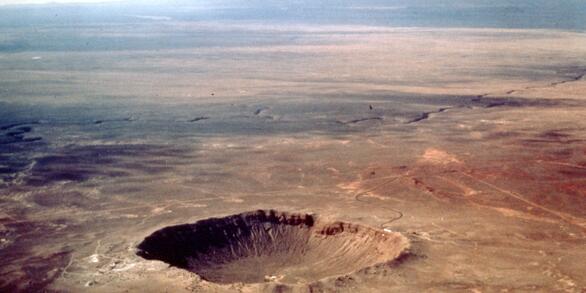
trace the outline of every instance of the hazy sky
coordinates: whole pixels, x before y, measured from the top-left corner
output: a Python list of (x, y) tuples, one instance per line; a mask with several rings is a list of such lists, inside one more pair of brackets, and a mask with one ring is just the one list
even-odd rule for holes
[(57, 3), (86, 3), (107, 2), (111, 2), (122, 1), (120, 0), (0, 0), (0, 5), (26, 4), (36, 4)]

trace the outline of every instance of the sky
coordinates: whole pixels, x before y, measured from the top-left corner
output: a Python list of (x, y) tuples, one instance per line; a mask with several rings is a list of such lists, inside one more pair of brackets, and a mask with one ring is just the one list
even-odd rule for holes
[[(9, 9), (0, 9), (0, 27), (6, 27), (55, 24), (80, 25), (84, 23), (97, 23), (128, 22), (129, 16), (146, 15), (151, 21), (166, 19), (177, 21), (235, 21), (322, 24), (353, 24), (396, 27), (446, 27), (493, 28), (556, 29), (586, 32), (586, 0), (379, 0), (0, 0), (0, 7), (4, 6)], [(37, 6), (26, 6), (32, 4), (50, 4), (84, 3), (88, 5), (47, 5), (41, 9)], [(115, 2), (111, 5), (91, 5), (98, 2)], [(14, 4), (26, 4), (22, 6), (11, 6)], [(11, 44), (12, 49), (19, 44)], [(0, 42), (0, 52), (3, 47)], [(133, 16), (132, 21), (138, 20)]]
[(89, 3), (110, 2), (117, 2), (122, 0), (0, 0), (0, 5), (4, 5), (25, 4), (38, 4), (59, 3)]

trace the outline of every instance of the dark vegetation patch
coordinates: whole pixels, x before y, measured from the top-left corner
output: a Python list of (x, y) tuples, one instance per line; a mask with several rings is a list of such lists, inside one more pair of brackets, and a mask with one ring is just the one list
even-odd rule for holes
[(48, 292), (44, 289), (61, 275), (62, 268), (66, 267), (70, 257), (70, 252), (59, 252), (48, 255), (27, 257), (26, 262), (22, 263), (17, 270), (10, 272), (11, 277), (10, 281), (3, 281), (7, 279), (0, 278), (0, 292)]
[(38, 120), (24, 122), (8, 123), (0, 126), (0, 185), (6, 182), (10, 182), (17, 178), (19, 173), (28, 169), (34, 161), (31, 158), (31, 153), (40, 148), (46, 146), (41, 137), (30, 135), (34, 130), (33, 126), (39, 124)]
[(186, 150), (176, 147), (141, 144), (118, 144), (114, 145), (95, 145), (66, 147), (53, 154), (38, 158), (26, 179), (26, 183), (35, 186), (40, 186), (62, 181), (82, 182), (95, 177), (112, 177), (129, 176), (133, 174), (153, 174), (168, 171), (175, 165), (181, 164), (182, 159), (187, 159)]

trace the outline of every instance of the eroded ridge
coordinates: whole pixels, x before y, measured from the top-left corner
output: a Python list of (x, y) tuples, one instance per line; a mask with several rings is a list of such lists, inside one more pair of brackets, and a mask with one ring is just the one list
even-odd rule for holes
[(273, 210), (259, 210), (225, 217), (202, 220), (195, 223), (168, 227), (158, 230), (144, 240), (138, 247), (138, 254), (147, 259), (161, 260), (174, 266), (192, 271), (208, 281), (219, 283), (256, 283), (270, 281), (276, 281), (284, 283), (308, 283), (332, 276), (346, 275), (370, 266), (391, 261), (400, 256), (409, 246), (408, 240), (399, 233), (384, 231), (350, 223), (321, 221), (316, 215), (278, 212)]

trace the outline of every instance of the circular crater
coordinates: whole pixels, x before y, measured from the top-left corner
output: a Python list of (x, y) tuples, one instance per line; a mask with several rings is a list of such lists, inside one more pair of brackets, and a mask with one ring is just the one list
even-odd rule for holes
[(384, 231), (350, 223), (321, 221), (316, 215), (259, 210), (220, 218), (212, 218), (199, 221), (195, 223), (167, 227), (155, 232), (139, 244), (137, 254), (147, 259), (161, 260), (173, 266), (185, 269), (195, 273), (206, 280), (218, 283), (257, 283), (271, 281), (283, 283), (308, 283), (332, 276), (346, 275), (364, 268), (396, 259), (409, 245), (408, 240), (399, 233)]

